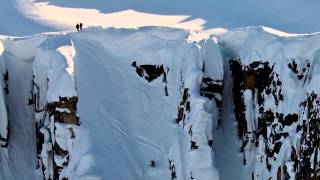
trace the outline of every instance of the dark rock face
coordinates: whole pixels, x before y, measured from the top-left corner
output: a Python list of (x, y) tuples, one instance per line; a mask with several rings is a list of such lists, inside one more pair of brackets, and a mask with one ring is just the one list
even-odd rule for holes
[[(73, 125), (78, 126), (80, 125), (79, 118), (76, 113), (77, 111), (77, 106), (78, 98), (76, 97), (66, 98), (68, 97), (60, 97), (58, 102), (49, 103), (48, 106), (48, 111), (49, 117), (53, 117), (55, 124), (54, 131), (54, 135), (57, 136), (57, 123), (60, 123), (66, 125)], [(63, 170), (66, 169), (69, 163), (70, 151), (72, 150), (67, 147), (62, 148), (56, 140), (53, 146), (53, 156), (57, 156), (64, 160), (62, 161), (64, 162), (59, 161), (55, 161), (53, 162), (54, 168), (54, 177), (58, 179), (61, 178), (67, 179), (67, 177), (61, 177), (60, 175)], [(70, 127), (66, 129), (64, 128), (59, 130), (61, 131), (65, 131), (69, 132), (70, 136), (64, 138), (69, 139), (73, 139), (75, 138), (74, 127)], [(61, 112), (61, 108), (62, 109), (66, 110)]]
[(199, 147), (195, 141), (191, 141), (191, 150), (194, 150), (199, 148)]
[(184, 127), (186, 118), (187, 118), (190, 111), (190, 100), (189, 102), (190, 94), (188, 92), (189, 89), (187, 88), (183, 88), (182, 90), (181, 99), (180, 106), (179, 104), (178, 110), (178, 114), (176, 119), (176, 123), (179, 124), (182, 122), (183, 127)]
[(4, 86), (4, 92), (5, 94), (9, 94), (9, 83), (8, 85), (9, 78), (9, 74), (7, 70), (5, 74), (3, 74)]
[(10, 136), (10, 125), (8, 121), (7, 132), (8, 132), (6, 137), (2, 137), (0, 134), (0, 141), (1, 147), (6, 148), (8, 148)]
[[(54, 135), (57, 136), (57, 123), (60, 123), (66, 125), (73, 125), (78, 126), (80, 125), (79, 118), (76, 113), (77, 112), (77, 108), (78, 98), (76, 97), (66, 98), (68, 97), (59, 97), (59, 101), (57, 102), (49, 103), (47, 109), (50, 118), (52, 116), (55, 122)], [(69, 147), (63, 147), (67, 149), (62, 148), (56, 140), (53, 146), (53, 156), (57, 156), (62, 159), (63, 159), (63, 162), (59, 161), (55, 161), (53, 162), (54, 168), (54, 177), (58, 179), (61, 178), (60, 175), (63, 170), (66, 169), (69, 163), (69, 157), (70, 149), (67, 148)], [(64, 138), (69, 139), (74, 139), (75, 137), (73, 126), (66, 129), (64, 127), (62, 130), (60, 126), (60, 131), (65, 131), (69, 132), (70, 136)], [(61, 177), (66, 179), (68, 177)], [(63, 110), (62, 112), (60, 111)]]
[(269, 112), (269, 110), (265, 110), (264, 105), (264, 99), (265, 95), (272, 95), (275, 100), (275, 104), (278, 105), (279, 101), (283, 101), (283, 97), (280, 86), (282, 84), (278, 78), (277, 74), (273, 72), (273, 66), (270, 66), (268, 62), (252, 62), (249, 66), (245, 66), (241, 65), (240, 60), (230, 60), (230, 66), (233, 76), (233, 85), (234, 109), (236, 118), (238, 122), (238, 133), (240, 139), (246, 136), (247, 130), (247, 121), (245, 117), (245, 106), (243, 98), (243, 92), (247, 89), (253, 91), (253, 94), (257, 94), (257, 100), (259, 108), (259, 112), (261, 115), (260, 119), (258, 122), (258, 133), (262, 135), (266, 138), (266, 126), (270, 125), (274, 118), (273, 116), (273, 112)]
[(245, 106), (243, 98), (243, 92), (245, 88), (244, 85), (244, 73), (242, 69), (243, 69), (240, 62), (239, 61), (231, 60), (230, 63), (230, 68), (232, 72), (233, 78), (233, 95), (234, 111), (238, 125), (238, 135), (241, 140), (245, 135), (244, 133), (247, 132), (247, 122), (245, 116)]
[(171, 180), (176, 180), (177, 178), (176, 172), (176, 168), (174, 162), (174, 161), (169, 159), (168, 161), (169, 163), (169, 169), (171, 176)]
[[(291, 116), (283, 120), (283, 114), (275, 112), (271, 109), (266, 109), (264, 103), (267, 96), (273, 98), (276, 107), (283, 98), (281, 90), (281, 84), (282, 84), (277, 75), (273, 70), (273, 65), (271, 65), (267, 62), (259, 61), (255, 61), (248, 65), (242, 65), (240, 60), (230, 60), (230, 67), (233, 77), (233, 98), (235, 117), (238, 124), (238, 135), (242, 143), (240, 150), (243, 154), (243, 164), (247, 165), (246, 149), (253, 145), (258, 148), (261, 137), (263, 138), (265, 155), (261, 156), (261, 162), (265, 162), (265, 165), (270, 172), (272, 163), (270, 159), (275, 158), (275, 154), (279, 152), (281, 145), (280, 139), (289, 135), (281, 132), (282, 126), (281, 122), (286, 121), (291, 121)], [(255, 106), (258, 111), (257, 122), (251, 122), (255, 119), (247, 119), (246, 112), (255, 111), (254, 109), (246, 109), (244, 93), (246, 91), (252, 91), (251, 103), (256, 102)], [(256, 175), (253, 171), (253, 180)], [(253, 123), (255, 127), (251, 127)]]
[[(76, 104), (77, 106), (78, 99), (77, 97), (73, 97), (69, 98), (64, 97), (62, 98), (60, 97), (58, 102), (49, 103), (47, 108), (49, 115), (50, 116), (54, 116), (55, 121), (58, 122), (66, 124), (69, 124), (80, 125), (79, 122), (79, 116), (78, 118), (76, 114), (77, 110)], [(69, 111), (64, 111), (62, 112), (57, 109), (65, 109)]]
[(132, 64), (132, 65), (135, 69), (137, 74), (141, 77), (145, 79), (149, 82), (151, 82), (156, 79), (162, 75), (163, 75), (163, 83), (165, 83), (165, 92), (166, 96), (169, 96), (167, 86), (167, 74), (169, 71), (168, 67), (165, 72), (165, 68), (162, 66), (164, 65), (136, 65), (138, 64), (134, 61)]
[(38, 161), (37, 166), (37, 168), (40, 168), (40, 163), (38, 162), (41, 162), (41, 157), (40, 155), (42, 150), (42, 146), (43, 144), (45, 139), (44, 138), (44, 133), (43, 135), (40, 131), (40, 128), (38, 127), (40, 127), (38, 122), (35, 123), (36, 137), (36, 143), (37, 157)]
[[(80, 124), (79, 118), (77, 115), (77, 109), (78, 97), (75, 96), (71, 97), (59, 97), (59, 101), (48, 103), (46, 99), (46, 95), (40, 93), (40, 89), (39, 85), (33, 82), (33, 96), (32, 101), (35, 107), (36, 128), (36, 143), (38, 163), (38, 168), (41, 168), (43, 173), (44, 179), (52, 179), (56, 180), (61, 179), (69, 179), (61, 175), (63, 171), (67, 169), (69, 162), (70, 154), (72, 151), (70, 144), (70, 141), (72, 143), (76, 137), (76, 129)], [(62, 140), (68, 143), (67, 147), (64, 145), (58, 143)]]
[(299, 124), (299, 129), (298, 133), (301, 133), (300, 145), (299, 150), (293, 149), (292, 154), (292, 159), (295, 163), (294, 168), (296, 175), (296, 179), (320, 179), (320, 161), (319, 157), (320, 145), (320, 112), (319, 114), (320, 106), (320, 100), (319, 96), (315, 93), (311, 92), (305, 101), (301, 103), (301, 108), (303, 109), (303, 113), (300, 115), (305, 118), (303, 118), (302, 124)]
[[(279, 75), (274, 70), (273, 65), (268, 62), (256, 61), (248, 65), (243, 65), (240, 60), (230, 60), (230, 67), (233, 77), (233, 99), (235, 118), (238, 124), (238, 134), (242, 144), (240, 150), (244, 156), (243, 161), (244, 165), (247, 165), (247, 151), (251, 148), (262, 148), (264, 154), (259, 155), (259, 163), (264, 164), (260, 167), (266, 167), (269, 174), (273, 173), (277, 179), (291, 179), (294, 172), (294, 179), (320, 179), (320, 162), (319, 158), (320, 144), (320, 116), (319, 112), (320, 106), (320, 97), (314, 92), (307, 94), (307, 99), (300, 104), (300, 108), (296, 112), (285, 114), (280, 107), (280, 104), (285, 102), (282, 90), (282, 83), (279, 79)], [(293, 60), (287, 65), (292, 73), (297, 75), (297, 80), (302, 81), (302, 89), (306, 84), (310, 67), (309, 60), (301, 67)], [(245, 96), (244, 91), (251, 91), (253, 100), (248, 100)], [(249, 112), (253, 112), (255, 115), (254, 119), (250, 119), (245, 115)], [(259, 172), (252, 172), (252, 179), (259, 179)], [(289, 152), (290, 156), (282, 157), (278, 155), (282, 152)], [(248, 101), (252, 104), (255, 109), (246, 109)], [(269, 105), (264, 104), (269, 99)], [(295, 129), (294, 135), (290, 130)], [(270, 99), (272, 99), (272, 103), (270, 107)], [(297, 140), (293, 141), (294, 136)]]
[[(298, 64), (297, 64), (295, 59), (291, 59), (288, 64), (288, 68), (291, 69), (294, 74), (296, 74), (296, 75), (299, 80), (303, 80), (307, 75), (310, 71), (310, 67), (311, 67), (309, 60), (307, 60), (305, 64), (304, 63), (303, 67), (299, 67)], [(304, 83), (305, 85), (306, 80), (305, 78)]]

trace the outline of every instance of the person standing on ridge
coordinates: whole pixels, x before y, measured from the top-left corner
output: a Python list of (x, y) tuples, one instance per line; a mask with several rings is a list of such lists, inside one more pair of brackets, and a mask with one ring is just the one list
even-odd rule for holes
[(80, 30), (82, 30), (83, 25), (84, 24), (80, 23)]
[(80, 24), (76, 24), (76, 28), (78, 32), (80, 27), (79, 25)]

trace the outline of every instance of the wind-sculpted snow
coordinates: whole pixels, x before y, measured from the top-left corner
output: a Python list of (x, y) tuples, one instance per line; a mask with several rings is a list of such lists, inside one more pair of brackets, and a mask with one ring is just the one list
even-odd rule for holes
[(231, 79), (227, 82), (231, 81), (233, 94), (234, 114), (237, 124), (241, 145), (239, 150), (243, 158), (242, 162), (246, 170), (244, 177), (254, 179), (320, 179), (319, 166), (320, 161), (318, 141), (319, 125), (320, 120), (318, 115), (319, 97), (319, 88), (316, 84), (319, 80), (319, 42), (320, 38), (319, 34), (306, 36), (280, 37), (266, 32), (261, 28), (252, 28), (236, 30), (223, 35), (219, 39), (223, 49), (225, 58), (229, 66)]

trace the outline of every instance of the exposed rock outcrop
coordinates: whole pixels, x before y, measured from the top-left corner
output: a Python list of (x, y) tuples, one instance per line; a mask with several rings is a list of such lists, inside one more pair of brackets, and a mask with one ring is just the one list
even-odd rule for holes
[(147, 64), (141, 65), (137, 65), (136, 61), (135, 60), (132, 64), (132, 65), (135, 69), (137, 74), (141, 77), (145, 79), (149, 82), (151, 82), (156, 79), (162, 75), (163, 77), (163, 83), (165, 83), (165, 87), (164, 88), (166, 97), (167, 96), (169, 96), (168, 91), (167, 73), (169, 72), (169, 68), (164, 69), (163, 65), (145, 65)]
[[(70, 157), (75, 139), (77, 136), (77, 129), (80, 124), (79, 117), (77, 113), (77, 109), (78, 97), (76, 96), (74, 79), (73, 74), (63, 68), (66, 66), (72, 66), (72, 64), (65, 64), (66, 62), (71, 63), (73, 58), (67, 53), (73, 49), (67, 45), (61, 49), (55, 50), (47, 50), (39, 49), (36, 55), (33, 67), (33, 99), (28, 101), (34, 102), (35, 110), (35, 116), (38, 168), (42, 170), (44, 179), (48, 180), (51, 179), (55, 180), (68, 179), (70, 175), (68, 172)], [(61, 63), (63, 66), (50, 66), (51, 63)], [(42, 56), (51, 57), (44, 60)], [(66, 59), (72, 60), (67, 62)]]

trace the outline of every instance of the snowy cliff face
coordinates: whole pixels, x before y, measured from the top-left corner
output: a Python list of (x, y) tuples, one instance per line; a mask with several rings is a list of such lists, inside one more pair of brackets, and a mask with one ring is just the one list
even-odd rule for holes
[(75, 78), (73, 74), (73, 62), (74, 50), (71, 45), (62, 45), (57, 48), (48, 47), (47, 43), (52, 43), (50, 39), (37, 49), (33, 66), (33, 99), (35, 107), (35, 124), (36, 130), (37, 156), (38, 162), (37, 167), (42, 169), (45, 179), (61, 179), (69, 177), (68, 168), (69, 162), (72, 155), (73, 148), (76, 137), (78, 126), (80, 125), (79, 118), (77, 114), (77, 105), (78, 99), (75, 88)]
[[(209, 99), (200, 95), (200, 86), (204, 78), (211, 78), (215, 80), (221, 80), (221, 74), (213, 74), (210, 70), (204, 71), (205, 60), (216, 60), (221, 65), (223, 60), (216, 44), (209, 39), (208, 43), (217, 54), (202, 53), (196, 45), (186, 41), (188, 34), (181, 30), (162, 28), (143, 28), (138, 30), (120, 30), (114, 29), (79, 33), (72, 36), (73, 44), (76, 50), (75, 63), (75, 72), (77, 79), (77, 90), (79, 98), (78, 108), (81, 121), (81, 127), (80, 136), (89, 138), (85, 141), (79, 141), (79, 147), (83, 147), (85, 151), (81, 152), (77, 161), (78, 170), (75, 174), (76, 178), (85, 179), (98, 174), (111, 179), (171, 179), (175, 180), (190, 179), (217, 179), (218, 175), (214, 167), (211, 145), (214, 112), (217, 111), (216, 104)], [(221, 100), (221, 95), (213, 95)], [(222, 74), (222, 65), (218, 68)], [(92, 162), (93, 166), (88, 166), (88, 162)]]
[(136, 30), (105, 29), (94, 29), (72, 34), (46, 34), (23, 38), (14, 38), (4, 37), (1, 58), (2, 87), (0, 95), (1, 123), (0, 175), (6, 179), (88, 179), (92, 178), (103, 179), (170, 179), (174, 180), (195, 179), (218, 179), (218, 173), (215, 168), (213, 153), (211, 146), (213, 141), (212, 132), (221, 120), (222, 87), (223, 67), (222, 56), (214, 38), (197, 44), (187, 41), (188, 33), (178, 29), (148, 27)]
[(231, 84), (233, 99), (233, 110), (237, 125), (242, 162), (246, 170), (246, 177), (254, 179), (319, 179), (319, 122), (319, 62), (319, 35), (314, 35), (290, 37), (281, 37), (267, 32), (262, 28), (248, 28), (229, 32), (219, 38), (225, 56), (228, 75), (225, 79), (225, 83)]
[(33, 37), (21, 38), (5, 38), (3, 41), (4, 50), (1, 56), (1, 71), (3, 75), (2, 82), (1, 107), (1, 144), (3, 148), (0, 152), (1, 156), (1, 174), (4, 179), (62, 179), (69, 176), (68, 169), (68, 165), (77, 129), (79, 125), (79, 119), (77, 113), (77, 97), (75, 89), (75, 82), (73, 74), (73, 62), (72, 58), (74, 53), (69, 36), (53, 35), (38, 35)]
[(236, 179), (319, 179), (320, 159), (319, 151), (320, 93), (318, 86), (319, 78), (319, 34), (283, 37), (267, 32), (266, 28), (252, 27), (230, 31), (218, 37), (212, 37), (199, 42), (194, 42), (189, 33), (178, 29), (154, 27), (146, 27), (138, 29), (112, 29), (90, 28), (77, 33), (51, 33), (22, 38), (0, 37), (0, 176), (4, 179), (56, 179), (191, 180)]
[(0, 149), (1, 164), (0, 172), (2, 179), (18, 179), (22, 177), (26, 179), (34, 179), (37, 175), (35, 169), (35, 150), (34, 146), (35, 142), (34, 124), (33, 121), (34, 109), (32, 103), (28, 103), (32, 96), (32, 65), (34, 49), (33, 47), (36, 46), (43, 41), (42, 35), (37, 37), (30, 37), (30, 39), (15, 39), (5, 38), (2, 42), (4, 48), (0, 58), (1, 62), (2, 83), (3, 91), (2, 97), (4, 97), (5, 109), (1, 101), (1, 117), (8, 117), (1, 119), (1, 133), (3, 146)]

